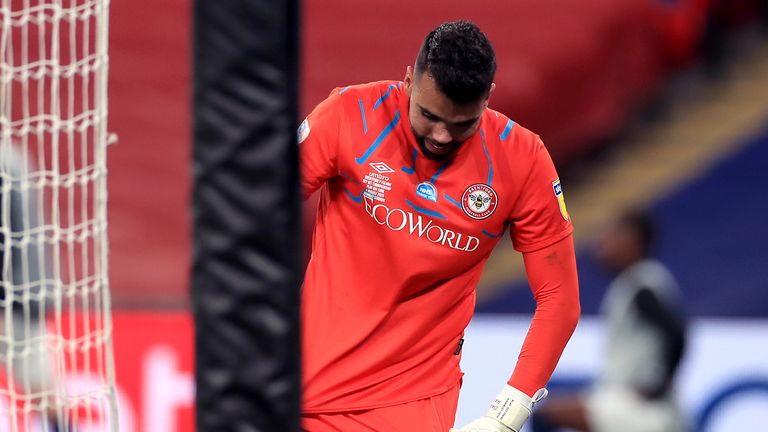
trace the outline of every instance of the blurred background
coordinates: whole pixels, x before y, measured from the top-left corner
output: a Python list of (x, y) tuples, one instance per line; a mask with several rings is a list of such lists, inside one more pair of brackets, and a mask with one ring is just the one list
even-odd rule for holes
[[(661, 223), (662, 235), (658, 256), (678, 278), (691, 322), (690, 341), (678, 380), (684, 407), (692, 425), (709, 418), (701, 431), (762, 430), (768, 422), (768, 251), (766, 171), (768, 164), (768, 2), (755, 0), (583, 0), (577, 5), (567, 0), (407, 1), (372, 2), (306, 0), (303, 5), (300, 117), (304, 116), (335, 87), (384, 79), (402, 79), (427, 32), (445, 20), (471, 18), (488, 34), (497, 52), (498, 70), (491, 106), (542, 136), (558, 166), (570, 215), (575, 224), (584, 317), (565, 353), (552, 382), (589, 379), (599, 370), (603, 328), (598, 307), (611, 277), (595, 264), (594, 243), (598, 232), (617, 212), (633, 207), (649, 208)], [(110, 271), (114, 309), (116, 365), (123, 429), (149, 431), (192, 430), (192, 323), (187, 311), (191, 254), (190, 207), (191, 141), (191, 4), (189, 0), (111, 2), (109, 111), (110, 130), (119, 136), (109, 153)], [(480, 414), (510, 374), (534, 307), (520, 260), (507, 238), (494, 253), (479, 288), (477, 314), (468, 332), (463, 363), (466, 373), (457, 422), (462, 423)], [(490, 366), (487, 358), (500, 358), (493, 340), (510, 341), (504, 352), (509, 361)], [(311, 234), (314, 200), (308, 201), (305, 233)]]

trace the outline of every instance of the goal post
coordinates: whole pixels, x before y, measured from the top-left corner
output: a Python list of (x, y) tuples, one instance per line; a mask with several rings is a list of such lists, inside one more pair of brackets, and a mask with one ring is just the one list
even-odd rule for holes
[(108, 0), (0, 0), (0, 245), (0, 431), (118, 431), (107, 257), (106, 178), (108, 47)]
[(193, 228), (192, 307), (195, 323), (195, 406), (197, 431), (222, 431), (237, 430), (295, 432), (301, 431), (300, 325), (299, 318), (301, 266), (298, 144), (296, 135), (299, 43), (299, 0), (238, 0), (222, 1), (196, 0), (194, 10), (194, 74), (193, 111), (194, 137)]

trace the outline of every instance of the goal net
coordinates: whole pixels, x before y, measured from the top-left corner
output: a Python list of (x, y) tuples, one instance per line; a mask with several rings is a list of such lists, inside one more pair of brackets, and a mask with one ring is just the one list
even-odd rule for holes
[(0, 431), (116, 431), (118, 427), (111, 340), (110, 300), (107, 267), (106, 183), (108, 39), (108, 0), (0, 0), (0, 229)]

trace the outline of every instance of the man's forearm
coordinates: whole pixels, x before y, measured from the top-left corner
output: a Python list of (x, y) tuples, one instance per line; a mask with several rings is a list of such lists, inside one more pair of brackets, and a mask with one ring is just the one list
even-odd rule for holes
[(508, 383), (512, 386), (531, 396), (539, 389), (545, 386), (552, 374), (567, 343), (576, 327), (580, 314), (578, 283), (573, 240), (571, 236), (540, 250), (524, 254), (524, 259), (529, 282), (537, 305), (530, 328), (523, 345), (514, 371)]

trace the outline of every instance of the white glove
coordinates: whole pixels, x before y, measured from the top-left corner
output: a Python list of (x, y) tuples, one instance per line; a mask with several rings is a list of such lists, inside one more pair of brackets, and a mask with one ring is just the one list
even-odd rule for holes
[(509, 385), (505, 385), (494, 401), (484, 417), (478, 419), (459, 429), (453, 428), (449, 432), (520, 432), (523, 425), (531, 413), (535, 403), (545, 398), (548, 393), (546, 389), (541, 389), (536, 392), (533, 399), (521, 391)]

